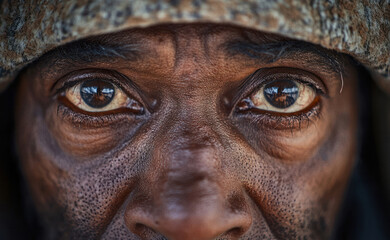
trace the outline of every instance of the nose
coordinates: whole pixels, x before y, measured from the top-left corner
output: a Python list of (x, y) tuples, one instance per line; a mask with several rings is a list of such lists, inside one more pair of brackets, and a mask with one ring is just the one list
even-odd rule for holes
[(217, 170), (215, 155), (211, 148), (196, 149), (175, 151), (170, 157), (170, 166), (164, 170), (164, 174), (144, 185), (134, 198), (127, 206), (125, 214), (125, 221), (128, 228), (143, 239), (162, 237), (172, 240), (210, 240), (220, 237), (224, 239), (236, 239), (243, 235), (249, 228), (252, 221), (243, 191), (240, 191), (236, 184), (232, 182), (229, 176), (225, 176)]

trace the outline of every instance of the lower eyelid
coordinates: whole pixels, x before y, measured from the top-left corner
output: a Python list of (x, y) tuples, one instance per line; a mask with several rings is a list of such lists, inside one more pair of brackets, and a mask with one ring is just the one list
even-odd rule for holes
[(57, 116), (63, 120), (67, 121), (75, 125), (88, 125), (94, 127), (101, 127), (102, 125), (103, 124), (115, 121), (118, 116), (114, 114), (113, 115), (95, 116), (88, 115), (79, 113), (76, 111), (72, 110), (72, 109), (69, 105), (65, 104), (59, 104), (57, 107)]
[(79, 113), (77, 109), (74, 109), (74, 106), (65, 99), (60, 100), (60, 98), (57, 106), (56, 113), (59, 118), (75, 126), (80, 126), (92, 128), (100, 128), (106, 125), (115, 124), (121, 121), (125, 121), (131, 124), (135, 124), (146, 120), (147, 116), (143, 115), (130, 114), (126, 111), (115, 111), (110, 114), (97, 112), (95, 115), (87, 114), (83, 113)]
[(274, 130), (300, 130), (305, 127), (309, 126), (311, 123), (315, 121), (321, 117), (322, 104), (319, 96), (317, 96), (316, 100), (309, 106), (301, 112), (296, 113), (292, 114), (287, 113), (272, 113), (265, 111), (259, 110), (242, 112), (235, 112), (236, 118), (249, 121), (252, 124), (256, 124), (262, 127)]

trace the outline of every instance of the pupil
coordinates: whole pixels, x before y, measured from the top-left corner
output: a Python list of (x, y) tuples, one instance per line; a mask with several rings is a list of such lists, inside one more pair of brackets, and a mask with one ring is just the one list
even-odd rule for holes
[(115, 94), (115, 90), (114, 86), (110, 83), (106, 81), (100, 80), (91, 80), (83, 83), (80, 88), (80, 93), (81, 97), (86, 104), (93, 108), (102, 108), (108, 105), (112, 100)]
[(294, 104), (297, 98), (298, 98), (299, 90), (297, 86), (293, 81), (289, 80), (278, 80), (267, 84), (264, 88), (264, 95), (267, 101), (273, 106), (279, 108), (287, 108)]

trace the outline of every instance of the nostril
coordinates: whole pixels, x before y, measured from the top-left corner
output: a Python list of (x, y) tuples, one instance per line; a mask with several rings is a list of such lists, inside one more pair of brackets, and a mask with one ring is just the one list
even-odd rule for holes
[(134, 198), (137, 200), (141, 199), (144, 201), (130, 201), (126, 207), (124, 216), (126, 225), (130, 231), (137, 235), (142, 239), (159, 239), (182, 240), (200, 240), (223, 239), (238, 239), (246, 234), (252, 223), (252, 216), (248, 208), (245, 197), (241, 196), (234, 196), (241, 194), (234, 193), (227, 197), (223, 195), (217, 186), (208, 182), (204, 185), (202, 180), (199, 184), (193, 183), (189, 192), (188, 187), (184, 189), (176, 187), (172, 187), (156, 197), (157, 200), (151, 202), (149, 198)]
[(177, 240), (181, 239), (192, 240), (199, 239), (203, 240), (218, 239), (238, 239), (243, 236), (248, 229), (251, 221), (245, 220), (240, 217), (230, 215), (229, 217), (225, 216), (228, 220), (222, 218), (214, 218), (213, 221), (208, 221), (207, 218), (196, 218), (193, 216), (181, 220), (165, 218), (161, 221), (155, 220), (153, 218), (147, 219), (138, 219), (128, 226), (131, 231), (142, 239), (168, 239)]
[(144, 232), (148, 227), (143, 224), (139, 223), (136, 223), (134, 226), (134, 230), (137, 232)]
[(243, 235), (245, 232), (246, 231), (242, 228), (240, 227), (237, 227), (233, 228), (229, 230), (219, 237), (223, 238), (232, 239), (236, 239)]
[[(140, 223), (135, 223), (131, 229), (130, 230), (137, 235), (143, 239), (149, 239), (153, 238), (153, 239), (157, 236), (155, 235), (159, 235), (155, 230), (150, 227), (147, 226), (147, 225)], [(158, 238), (161, 239), (165, 239), (163, 238)]]
[[(195, 240), (226, 239), (238, 239), (244, 235), (250, 227), (252, 222), (252, 216), (245, 211), (232, 212), (230, 208), (223, 207), (223, 201), (217, 201), (213, 198), (211, 202), (207, 197), (206, 201), (195, 201), (196, 207), (191, 207), (184, 208), (183, 204), (178, 206), (182, 208), (169, 208), (158, 205), (160, 211), (153, 212), (138, 208), (127, 208), (125, 215), (125, 222), (131, 232), (137, 235), (142, 239), (154, 239), (189, 240)], [(177, 209), (182, 210), (177, 212)]]

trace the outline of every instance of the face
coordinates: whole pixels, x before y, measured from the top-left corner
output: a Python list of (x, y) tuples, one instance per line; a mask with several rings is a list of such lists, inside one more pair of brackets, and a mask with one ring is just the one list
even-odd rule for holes
[(326, 239), (330, 235), (355, 157), (357, 120), (356, 77), (354, 68), (347, 58), (310, 44), (237, 27), (206, 24), (166, 25), (131, 30), (90, 38), (64, 46), (45, 55), (21, 74), (17, 102), (17, 144), (21, 165), (31, 194), (48, 238), (96, 239), (240, 239)]

